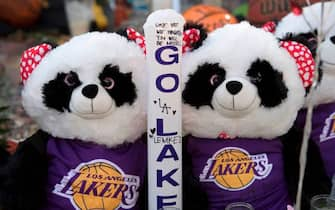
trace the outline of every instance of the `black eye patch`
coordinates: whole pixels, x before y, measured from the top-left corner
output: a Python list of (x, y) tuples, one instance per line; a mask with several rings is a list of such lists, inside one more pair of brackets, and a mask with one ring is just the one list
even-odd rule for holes
[(266, 107), (274, 107), (280, 104), (287, 96), (288, 90), (283, 80), (282, 74), (273, 68), (270, 63), (264, 60), (258, 59), (252, 63), (248, 71), (247, 70), (247, 75), (252, 83), (255, 84), (258, 90), (258, 93), (261, 99), (261, 104)]
[[(102, 86), (105, 87), (106, 90), (110, 96), (114, 99), (117, 106), (121, 106), (126, 103), (130, 104), (130, 105), (134, 102), (137, 97), (135, 84), (132, 81), (132, 74), (131, 72), (127, 73), (123, 73), (119, 71), (119, 66), (117, 66), (109, 64), (110, 65), (106, 65), (99, 76), (100, 81)], [(113, 82), (113, 85), (111, 85), (111, 82)]]
[(335, 45), (335, 35), (331, 37), (330, 36), (330, 41), (333, 42), (331, 43)]
[(212, 107), (211, 102), (215, 90), (225, 79), (225, 72), (224, 68), (220, 67), (218, 63), (205, 63), (199, 66), (198, 66), (196, 71), (192, 74), (188, 76), (189, 78), (182, 93), (182, 98), (184, 103), (191, 105), (197, 108), (207, 105)]
[(64, 110), (66, 110), (70, 111), (69, 105), (72, 93), (74, 89), (81, 85), (81, 83), (77, 74), (76, 73), (71, 71), (72, 72), (66, 73), (58, 73), (55, 79), (52, 80), (47, 83), (42, 87), (43, 101), (43, 102), (47, 107), (52, 108), (60, 112), (64, 112)]

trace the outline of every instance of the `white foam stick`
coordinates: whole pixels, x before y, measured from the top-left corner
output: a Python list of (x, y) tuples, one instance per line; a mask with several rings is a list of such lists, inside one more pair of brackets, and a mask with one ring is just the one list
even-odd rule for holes
[(149, 210), (178, 209), (182, 209), (182, 154), (181, 113), (181, 93), (180, 86), (182, 45), (184, 18), (172, 9), (154, 11), (148, 18), (143, 27), (146, 41), (147, 63), (147, 71), (149, 71), (148, 120), (148, 184)]

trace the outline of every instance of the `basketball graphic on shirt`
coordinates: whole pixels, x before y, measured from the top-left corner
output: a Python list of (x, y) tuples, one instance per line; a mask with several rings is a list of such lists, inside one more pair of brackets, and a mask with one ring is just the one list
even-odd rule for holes
[(262, 154), (251, 155), (245, 150), (241, 148), (233, 147), (225, 147), (215, 153), (212, 158), (208, 159), (207, 164), (204, 168), (202, 173), (200, 176), (200, 182), (214, 182), (218, 186), (223, 189), (231, 191), (235, 191), (242, 190), (246, 188), (251, 185), (254, 181), (266, 178), (271, 171), (273, 165), (268, 163), (268, 159), (266, 154), (262, 153)]
[(75, 189), (82, 186), (84, 182), (89, 183), (98, 183), (93, 187), (96, 187), (96, 191), (105, 196), (99, 196), (94, 190), (88, 191), (90, 189), (86, 189), (86, 193), (85, 191), (84, 194), (77, 193), (73, 196), (73, 200), (80, 209), (85, 210), (97, 210), (95, 209), (104, 210), (113, 210), (117, 209), (120, 205), (122, 198), (122, 193), (119, 193), (116, 195), (118, 188), (107, 188), (106, 185), (100, 184), (99, 179), (102, 179), (107, 176), (114, 178), (113, 184), (120, 186), (125, 186), (122, 179), (122, 175), (117, 169), (112, 166), (102, 162), (98, 162), (83, 166), (80, 170), (80, 175), (73, 183), (71, 188)]
[(59, 184), (56, 184), (53, 193), (69, 199), (75, 210), (116, 210), (120, 208), (125, 209), (130, 209), (136, 205), (140, 184), (140, 179), (138, 176), (126, 174), (119, 166), (107, 160), (101, 159), (91, 161), (79, 164), (76, 168), (69, 171), (67, 175), (63, 177)]
[[(247, 185), (251, 182), (252, 182), (254, 177), (254, 173), (253, 170), (249, 170), (244, 173), (238, 173), (238, 170), (241, 170), (241, 166), (240, 168), (239, 165), (235, 165), (237, 166), (232, 167), (233, 173), (229, 173), (227, 169), (226, 168), (227, 173), (223, 176), (216, 176), (215, 181), (216, 179), (216, 182), (223, 186), (227, 188), (234, 189), (239, 189)], [(217, 162), (216, 166), (214, 166), (214, 170), (218, 171), (218, 174), (222, 163), (230, 164), (234, 164), (238, 162), (239, 161), (243, 160), (246, 162), (250, 162), (250, 158), (249, 158), (248, 154), (242, 152), (242, 151), (234, 149), (230, 149), (232, 150), (225, 150), (220, 153), (216, 156)]]

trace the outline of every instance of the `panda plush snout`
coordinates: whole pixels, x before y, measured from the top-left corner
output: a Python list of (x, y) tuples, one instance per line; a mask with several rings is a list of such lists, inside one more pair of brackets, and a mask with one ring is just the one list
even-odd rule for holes
[(257, 89), (253, 84), (246, 80), (242, 78), (232, 78), (225, 80), (222, 84), (218, 86), (213, 95), (212, 104), (215, 110), (221, 114), (230, 117), (240, 117), (246, 115), (259, 106), (260, 100), (258, 96)]
[(115, 104), (113, 100), (104, 88), (97, 84), (84, 84), (79, 87), (73, 91), (72, 96), (70, 102), (70, 110), (76, 115), (82, 118), (89, 118), (87, 119), (96, 118), (102, 118), (109, 115), (112, 111)]

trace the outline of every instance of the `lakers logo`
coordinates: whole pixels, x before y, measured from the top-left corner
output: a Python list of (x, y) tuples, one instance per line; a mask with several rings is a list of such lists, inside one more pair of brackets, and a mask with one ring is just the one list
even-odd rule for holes
[(87, 163), (83, 163), (69, 172), (67, 176), (64, 176), (61, 182), (55, 186), (53, 193), (70, 199), (73, 206), (78, 210), (116, 210), (120, 208), (129, 209), (135, 205), (138, 197), (138, 190), (140, 181), (138, 176), (128, 175), (123, 172), (118, 166), (111, 162), (99, 159)]
[(326, 119), (324, 129), (323, 127), (322, 134), (320, 136), (320, 142), (325, 142), (323, 141), (329, 140), (333, 138), (335, 138), (335, 113), (333, 113)]
[(249, 155), (249, 153), (243, 149), (235, 147), (227, 147), (220, 150), (214, 154), (212, 158), (208, 159), (207, 164), (204, 168), (202, 173), (200, 176), (200, 182), (214, 182), (218, 186), (226, 190), (232, 191), (236, 191), (244, 189), (251, 185), (256, 179), (263, 179), (267, 177), (270, 173), (272, 169), (272, 164), (268, 164), (268, 159), (266, 154)]

